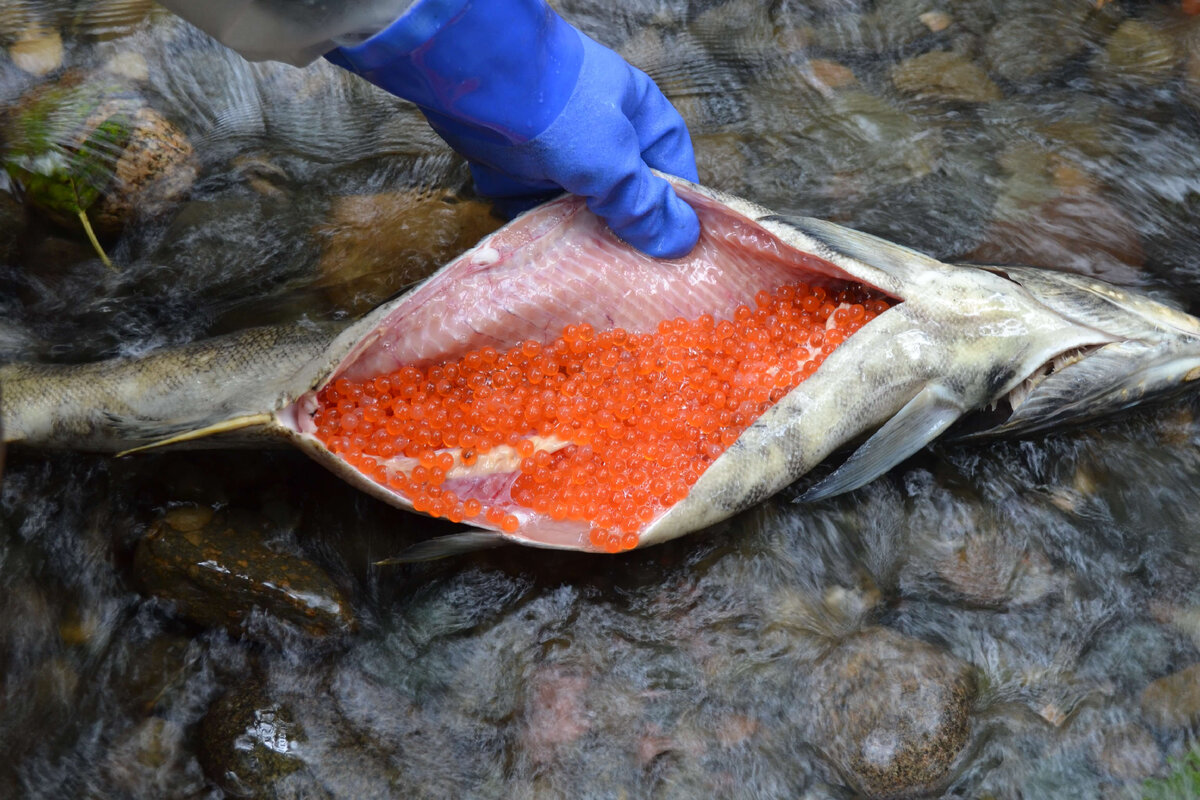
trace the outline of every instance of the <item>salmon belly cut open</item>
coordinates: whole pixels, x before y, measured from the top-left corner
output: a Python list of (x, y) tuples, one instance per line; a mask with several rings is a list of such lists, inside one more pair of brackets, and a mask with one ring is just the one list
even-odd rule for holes
[(760, 416), (817, 370), (832, 351), (896, 302), (817, 257), (789, 248), (752, 221), (705, 197), (685, 195), (701, 217), (703, 237), (691, 255), (674, 261), (656, 261), (623, 244), (577, 200), (568, 197), (523, 217), (489, 237), (400, 301), (318, 390), (299, 401), (301, 428), (337, 458), (415, 511), (504, 533), (530, 543), (616, 553), (638, 546), (641, 531), (683, 498), (709, 466)]

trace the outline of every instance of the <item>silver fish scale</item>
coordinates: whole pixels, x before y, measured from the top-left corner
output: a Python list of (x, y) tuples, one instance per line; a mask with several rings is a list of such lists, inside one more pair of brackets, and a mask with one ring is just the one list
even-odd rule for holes
[[(6, 441), (40, 446), (96, 451), (127, 450), (241, 417), (272, 412), (311, 387), (303, 369), (324, 354), (343, 325), (305, 324), (257, 328), (136, 357), (80, 365), (0, 364), (0, 384), (3, 388), (3, 428)], [(238, 439), (258, 439), (255, 427), (240, 430)], [(226, 436), (209, 446), (226, 446), (234, 440)]]

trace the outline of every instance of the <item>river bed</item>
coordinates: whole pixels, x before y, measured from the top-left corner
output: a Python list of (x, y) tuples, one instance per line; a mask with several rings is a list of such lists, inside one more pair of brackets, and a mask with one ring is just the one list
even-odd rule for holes
[[(935, 445), (860, 491), (813, 505), (796, 504), (801, 485), (708, 530), (633, 554), (597, 557), (510, 547), (418, 565), (377, 565), (409, 545), (459, 528), (381, 505), (292, 451), (177, 452), (123, 458), (10, 450), (0, 491), (0, 793), (3, 797), (942, 797), (1001, 798), (1173, 796), (1200, 721), (1200, 404), (1188, 397), (1090, 427), (1017, 441)], [(1023, 263), (1093, 274), (1200, 311), (1200, 20), (1191, 3), (997, 0), (568, 1), (555, 6), (575, 24), (649, 73), (681, 110), (693, 134), (701, 181), (782, 212), (834, 219), (952, 262)], [(471, 189), (468, 171), (410, 107), (327, 65), (249, 64), (148, 2), (0, 2), (0, 90), (6, 159), (47, 127), (73, 148), (78, 127), (117, 117), (125, 152), (145, 135), (167, 156), (132, 160), (122, 201), (96, 217), (108, 269), (74, 218), (0, 175), (0, 359), (75, 362), (145, 351), (266, 323), (350, 318), (412, 285), (503, 222)]]

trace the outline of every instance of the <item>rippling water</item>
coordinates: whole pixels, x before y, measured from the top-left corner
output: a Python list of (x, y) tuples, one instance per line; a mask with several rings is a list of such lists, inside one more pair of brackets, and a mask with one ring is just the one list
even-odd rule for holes
[[(1197, 403), (1188, 399), (1100, 426), (1026, 441), (931, 448), (857, 493), (813, 506), (794, 505), (791, 491), (708, 531), (628, 556), (597, 558), (512, 548), (405, 568), (372, 564), (448, 526), (378, 505), (293, 453), (183, 454), (124, 459), (10, 452), (0, 500), (0, 795), (13, 797), (756, 796), (1137, 797), (1191, 745), (1200, 716), (1200, 549)], [(1200, 22), (1177, 3), (869, 0), (576, 3), (562, 3), (562, 14), (648, 72), (680, 107), (693, 132), (702, 181), (782, 211), (831, 218), (949, 260), (1014, 261), (1093, 273), (1195, 310), (1200, 294)], [(471, 192), (467, 171), (408, 107), (327, 66), (249, 65), (147, 3), (0, 3), (0, 99), (9, 143), (37, 86), (78, 80), (138, 98), (190, 140), (196, 177), (188, 192), (155, 214), (138, 210), (104, 243), (118, 268), (104, 268), (79, 231), (0, 191), (0, 357), (70, 361), (141, 351), (266, 322), (353, 315), (417, 280), (499, 223)], [(263, 608), (232, 618), (261, 596), (216, 590), (210, 606), (146, 595), (147, 569), (188, 585), (204, 560), (259, 562), (257, 553), (316, 568), (350, 628), (318, 638)], [(201, 523), (156, 521), (196, 509), (250, 535), (241, 557), (219, 547), (169, 573), (171, 557), (146, 557), (146, 541), (168, 546), (177, 532), (202, 549)]]

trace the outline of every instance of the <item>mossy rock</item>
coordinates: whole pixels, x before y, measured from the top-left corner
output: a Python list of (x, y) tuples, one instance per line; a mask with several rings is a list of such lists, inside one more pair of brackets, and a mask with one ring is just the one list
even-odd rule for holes
[(64, 228), (78, 229), (80, 213), (85, 212), (92, 226), (101, 235), (116, 235), (137, 214), (156, 214), (187, 193), (196, 176), (191, 143), (177, 127), (148, 105), (143, 97), (117, 81), (106, 78), (87, 79), (75, 73), (54, 84), (37, 87), (20, 99), (3, 119), (4, 150), (2, 156), (4, 168), (22, 190), (27, 203)]

